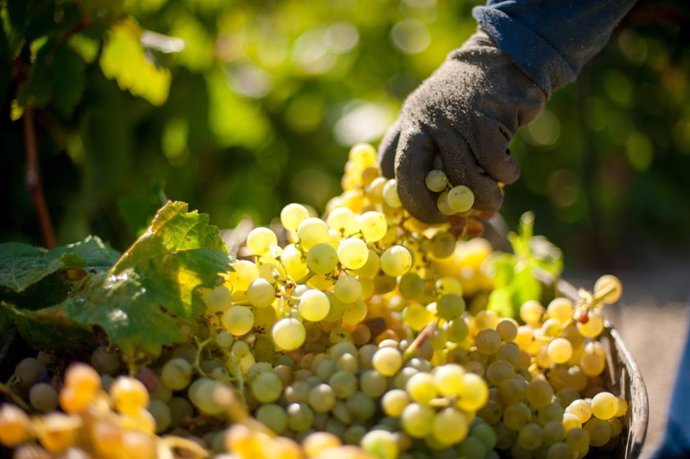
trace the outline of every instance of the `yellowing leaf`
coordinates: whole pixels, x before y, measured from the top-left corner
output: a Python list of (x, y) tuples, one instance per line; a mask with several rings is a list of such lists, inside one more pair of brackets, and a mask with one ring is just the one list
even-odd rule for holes
[(127, 90), (134, 95), (144, 98), (154, 105), (162, 105), (168, 98), (171, 79), (171, 75), (168, 69), (158, 67), (146, 53), (140, 42), (141, 29), (132, 21), (123, 21), (113, 27), (104, 46), (100, 61), (101, 68), (105, 76), (116, 81), (121, 89)]

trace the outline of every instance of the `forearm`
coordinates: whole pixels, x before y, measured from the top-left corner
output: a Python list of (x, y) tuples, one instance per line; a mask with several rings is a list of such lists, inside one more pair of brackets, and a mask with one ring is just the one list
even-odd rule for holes
[(574, 81), (583, 66), (605, 46), (613, 29), (632, 7), (637, 0), (506, 0), (500, 1), (488, 0), (486, 5), (474, 9), (473, 14), (480, 25), (503, 52), (507, 54), (516, 65), (549, 94), (554, 90), (570, 82)]

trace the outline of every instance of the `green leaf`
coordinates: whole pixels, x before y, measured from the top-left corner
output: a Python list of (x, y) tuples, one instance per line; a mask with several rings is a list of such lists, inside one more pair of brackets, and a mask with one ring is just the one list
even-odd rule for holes
[(76, 323), (65, 315), (64, 309), (57, 307), (51, 307), (33, 311), (17, 308), (11, 305), (0, 303), (0, 322), (12, 322), (22, 338), (32, 349), (41, 350), (62, 351), (82, 348), (86, 345), (94, 344), (94, 338), (90, 328)]
[(56, 110), (66, 118), (70, 116), (81, 99), (86, 85), (85, 78), (85, 70), (86, 66), (80, 55), (70, 46), (60, 46), (56, 52), (55, 56), (53, 78), (53, 97)]
[(4, 287), (16, 292), (21, 292), (57, 271), (75, 268), (89, 269), (95, 272), (107, 270), (114, 264), (119, 254), (96, 237), (90, 236), (83, 241), (51, 250), (33, 247), (27, 244), (11, 242), (0, 244), (0, 287)]
[(156, 215), (148, 230), (132, 245), (106, 274), (90, 278), (77, 294), (63, 303), (67, 316), (80, 324), (97, 325), (103, 328), (112, 341), (118, 344), (131, 357), (139, 350), (156, 355), (162, 346), (179, 340), (178, 322), (195, 318), (203, 312), (204, 305), (199, 292), (199, 287), (212, 287), (216, 284), (220, 274), (229, 271), (231, 260), (217, 228), (208, 224), (208, 215), (188, 211), (187, 204), (179, 202), (168, 202)]

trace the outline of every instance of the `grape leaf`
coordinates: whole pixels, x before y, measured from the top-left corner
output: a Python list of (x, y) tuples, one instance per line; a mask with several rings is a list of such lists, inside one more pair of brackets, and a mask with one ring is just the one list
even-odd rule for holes
[(0, 286), (19, 293), (57, 271), (75, 268), (79, 268), (96, 272), (108, 270), (118, 258), (118, 253), (104, 243), (98, 237), (88, 236), (84, 241), (50, 250), (34, 247), (27, 244), (12, 242), (0, 244)]
[(209, 225), (207, 215), (187, 211), (187, 204), (179, 202), (168, 202), (156, 215), (150, 227), (123, 255), (107, 273), (90, 277), (77, 293), (62, 304), (68, 317), (81, 324), (101, 326), (113, 342), (119, 345), (126, 354), (134, 356), (137, 350), (156, 355), (162, 346), (179, 340), (179, 323), (200, 316), (205, 308), (198, 288), (215, 286), (219, 275), (229, 270), (231, 259), (216, 227)]
[(0, 303), (0, 323), (12, 323), (24, 341), (34, 350), (40, 350), (61, 351), (78, 349), (93, 344), (95, 340), (90, 328), (76, 323), (67, 317), (63, 309), (55, 306), (33, 311), (18, 308), (13, 305)]

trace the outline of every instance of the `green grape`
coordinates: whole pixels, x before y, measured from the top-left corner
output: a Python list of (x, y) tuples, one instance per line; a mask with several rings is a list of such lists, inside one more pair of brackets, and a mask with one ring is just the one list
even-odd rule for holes
[(446, 174), (442, 170), (434, 169), (427, 173), (425, 180), (425, 184), (428, 189), (433, 192), (440, 192), (444, 190), (448, 185), (448, 180)]
[(219, 383), (209, 378), (202, 377), (193, 382), (189, 387), (188, 392), (188, 396), (193, 405), (203, 412), (210, 415), (215, 415), (220, 414), (224, 408), (215, 401), (214, 394), (216, 387)]
[(475, 336), (475, 344), (478, 351), (484, 355), (492, 355), (496, 353), (499, 349), (501, 345), (501, 338), (499, 334), (496, 330), (489, 328), (482, 330)]
[(341, 399), (346, 399), (356, 392), (358, 384), (357, 378), (353, 373), (341, 370), (332, 374), (328, 381), (329, 386), (331, 386), (336, 396)]
[(50, 412), (56, 410), (58, 403), (58, 393), (50, 384), (44, 383), (37, 383), (30, 388), (29, 395), (29, 400), (32, 406), (37, 410), (43, 412)]
[(354, 344), (350, 342), (341, 342), (336, 344), (335, 344), (329, 348), (328, 353), (331, 358), (336, 361), (345, 354), (351, 354), (355, 357), (358, 353), (358, 350)]
[(292, 318), (283, 318), (274, 324), (272, 331), (272, 338), (277, 347), (283, 350), (289, 351), (299, 348), (304, 343), (306, 336), (306, 331), (303, 324), (299, 320)]
[(340, 241), (337, 250), (338, 259), (345, 268), (354, 270), (358, 270), (364, 267), (368, 261), (370, 252), (369, 249), (364, 241), (356, 237), (348, 237)]
[(218, 333), (215, 338), (215, 343), (222, 349), (230, 349), (234, 342), (234, 337), (229, 333), (223, 330)]
[(581, 369), (584, 374), (590, 377), (594, 377), (600, 375), (604, 370), (606, 365), (605, 356), (593, 353), (589, 353), (586, 348), (585, 351), (580, 360), (579, 365)]
[(570, 299), (563, 297), (557, 297), (551, 301), (547, 307), (546, 312), (548, 316), (557, 320), (562, 324), (564, 324), (573, 318), (574, 311), (574, 307), (573, 303)]
[(179, 427), (184, 424), (187, 420), (193, 416), (194, 412), (192, 404), (187, 399), (180, 397), (173, 397), (167, 403), (170, 409), (171, 423), (171, 427), (174, 428)]
[(590, 445), (597, 447), (605, 446), (611, 438), (611, 427), (608, 421), (602, 420), (592, 416), (584, 425), (584, 429), (589, 433)]
[(246, 291), (249, 285), (252, 281), (260, 276), (258, 268), (255, 264), (247, 260), (237, 260), (232, 265), (233, 270), (228, 275), (228, 280), (233, 288), (233, 292)]
[(91, 366), (97, 371), (102, 374), (113, 375), (117, 372), (121, 364), (121, 360), (117, 351), (108, 349), (106, 346), (98, 346), (91, 355), (90, 362)]
[(223, 314), (222, 319), (223, 325), (228, 332), (235, 336), (241, 336), (246, 334), (251, 330), (254, 325), (254, 316), (252, 310), (248, 307), (236, 305), (231, 307)]
[(250, 231), (247, 237), (246, 242), (247, 247), (252, 254), (259, 256), (267, 254), (270, 254), (271, 247), (277, 246), (278, 243), (276, 234), (271, 229), (263, 227), (256, 227)]
[(500, 360), (496, 360), (489, 365), (486, 370), (486, 375), (487, 379), (492, 385), (497, 386), (501, 382), (505, 380), (509, 379), (513, 377), (515, 373), (513, 367), (508, 362)]
[(435, 412), (431, 407), (415, 403), (409, 403), (403, 410), (401, 417), (401, 425), (407, 434), (414, 438), (423, 438), (432, 431), (434, 423)]
[(434, 257), (438, 259), (444, 259), (450, 257), (455, 251), (457, 241), (453, 235), (442, 230), (434, 235), (429, 242), (429, 250)]
[(408, 272), (401, 277), (399, 284), (400, 293), (407, 299), (418, 299), (424, 294), (425, 284), (423, 279), (416, 273), (412, 272)]
[(555, 420), (543, 424), (542, 436), (544, 443), (549, 444), (554, 444), (563, 441), (565, 437), (565, 430), (563, 427), (561, 421)]
[(460, 343), (464, 341), (467, 337), (469, 333), (469, 329), (466, 323), (462, 318), (458, 318), (447, 323), (444, 328), (447, 340), (451, 342), (456, 343)]
[(548, 405), (552, 402), (553, 395), (553, 390), (549, 383), (542, 379), (535, 379), (529, 383), (525, 389), (525, 397), (531, 406), (536, 409), (542, 408)]
[(461, 389), (459, 394), (458, 407), (464, 410), (474, 412), (481, 408), (486, 402), (489, 395), (489, 391), (487, 386), (480, 376), (472, 373), (465, 373), (463, 377)]
[(620, 281), (616, 276), (610, 275), (604, 275), (595, 282), (594, 288), (594, 292), (595, 297), (600, 297), (604, 295), (601, 299), (602, 303), (607, 304), (614, 304), (619, 300), (622, 294), (622, 286)]
[(518, 326), (517, 322), (513, 319), (509, 318), (501, 318), (496, 327), (496, 331), (498, 332), (501, 339), (503, 341), (506, 343), (512, 342), (516, 338), (518, 331)]
[(148, 412), (153, 416), (156, 425), (155, 429), (156, 433), (161, 433), (165, 431), (170, 427), (171, 423), (171, 411), (169, 407), (166, 403), (159, 400), (151, 400), (147, 408)]
[(359, 231), (359, 224), (354, 213), (349, 208), (343, 207), (335, 209), (329, 213), (326, 222), (330, 228), (337, 231), (340, 235), (345, 236), (351, 235)]
[(608, 421), (611, 428), (611, 437), (613, 438), (619, 436), (622, 432), (623, 426), (620, 420), (616, 418), (612, 418), (608, 420)]
[(294, 279), (299, 280), (305, 278), (309, 273), (309, 269), (306, 263), (306, 260), (303, 256), (302, 252), (293, 244), (289, 244), (284, 248), (280, 258), (283, 265), (287, 273)]
[(150, 392), (151, 399), (155, 399), (164, 402), (168, 402), (172, 397), (172, 389), (159, 380), (155, 385), (155, 387)]
[(572, 344), (567, 339), (563, 338), (555, 338), (549, 342), (547, 348), (547, 352), (549, 359), (558, 364), (565, 363), (569, 361), (572, 355), (573, 351)]
[(386, 415), (393, 417), (400, 417), (405, 408), (411, 401), (409, 394), (405, 390), (397, 389), (393, 389), (385, 393), (381, 401), (381, 405)]
[(111, 401), (116, 410), (123, 414), (130, 415), (138, 412), (149, 403), (149, 393), (145, 386), (138, 380), (134, 378), (123, 376), (119, 376), (113, 383), (109, 391)]
[(295, 431), (300, 432), (308, 430), (311, 427), (314, 420), (314, 413), (308, 405), (304, 403), (291, 403), (286, 410), (288, 418), (288, 424), (289, 428)]
[(358, 361), (356, 356), (350, 353), (344, 353), (337, 359), (336, 364), (336, 370), (347, 371), (351, 373), (356, 374), (358, 370)]
[(288, 230), (296, 232), (301, 222), (309, 217), (309, 211), (303, 205), (292, 203), (285, 206), (281, 211), (280, 216), (281, 224)]
[(520, 317), (525, 323), (530, 324), (535, 324), (541, 322), (542, 316), (544, 312), (544, 308), (537, 300), (531, 300), (524, 303), (520, 308)]
[(329, 237), (328, 225), (321, 219), (314, 217), (308, 217), (300, 223), (297, 231), (300, 242), (304, 250), (309, 250), (313, 247), (318, 244), (326, 243), (328, 241)]
[(335, 372), (336, 363), (330, 358), (321, 360), (316, 366), (315, 371), (316, 376), (325, 381)]
[(288, 403), (308, 403), (311, 387), (307, 382), (298, 380), (293, 382), (292, 384), (285, 389), (285, 397)]
[(361, 391), (357, 391), (346, 399), (346, 405), (354, 420), (362, 422), (369, 420), (375, 414), (376, 404), (373, 398)]
[(538, 424), (532, 423), (528, 423), (522, 427), (519, 431), (518, 436), (518, 443), (522, 449), (531, 451), (537, 449), (542, 443), (542, 428)]
[(591, 413), (600, 420), (608, 420), (612, 418), (616, 415), (618, 408), (618, 398), (609, 392), (600, 392), (593, 397), (591, 401)]
[(262, 404), (256, 411), (255, 416), (258, 421), (265, 425), (275, 433), (279, 435), (284, 433), (288, 427), (288, 416), (284, 408), (276, 404), (268, 403), (270, 404)]
[(360, 215), (358, 219), (363, 239), (369, 243), (380, 241), (388, 232), (388, 225), (385, 217), (381, 212), (375, 211), (368, 211)]
[(472, 426), (470, 435), (475, 438), (481, 441), (487, 450), (487, 451), (491, 451), (495, 447), (497, 440), (496, 432), (494, 430), (491, 426), (484, 422), (477, 422), (475, 421)]
[(503, 416), (503, 422), (508, 429), (518, 432), (525, 425), (531, 421), (531, 412), (528, 406), (521, 402), (519, 402), (507, 406), (504, 411)]
[(400, 245), (394, 245), (386, 250), (381, 256), (380, 260), (381, 268), (384, 273), (392, 277), (396, 277), (401, 276), (409, 271), (412, 265), (412, 257), (408, 249)]
[(458, 319), (465, 310), (465, 301), (461, 295), (453, 293), (449, 293), (441, 296), (437, 303), (437, 311), (439, 316), (445, 320), (449, 321)]
[(360, 268), (355, 270), (355, 274), (361, 278), (365, 278), (374, 279), (379, 272), (380, 264), (380, 259), (378, 255), (373, 250), (369, 249), (367, 258), (365, 264)]
[(365, 319), (368, 312), (367, 304), (363, 300), (359, 299), (354, 302), (346, 305), (342, 317), (342, 321), (344, 325), (352, 326), (361, 322)]
[(496, 355), (496, 359), (505, 361), (511, 364), (512, 366), (516, 367), (520, 364), (521, 355), (519, 347), (515, 343), (509, 342), (501, 345)]
[(434, 417), (432, 431), (435, 438), (445, 445), (450, 445), (458, 443), (466, 437), (469, 429), (469, 421), (465, 414), (456, 408), (450, 407), (440, 410)]
[(573, 456), (573, 452), (570, 447), (566, 443), (562, 442), (558, 442), (551, 445), (547, 452), (546, 459), (571, 459)]
[(582, 425), (591, 418), (592, 414), (592, 409), (590, 403), (585, 400), (579, 399), (570, 403), (565, 409), (565, 413), (571, 414), (575, 416)]
[(374, 279), (374, 285), (375, 293), (382, 294), (388, 293), (396, 289), (397, 283), (397, 278), (393, 277), (383, 274), (379, 274)]
[(448, 191), (444, 191), (437, 197), (437, 208), (442, 214), (447, 216), (454, 215), (456, 212), (450, 205), (448, 201)]
[(433, 399), (439, 395), (432, 375), (425, 372), (421, 372), (412, 376), (407, 382), (406, 389), (413, 401), (423, 404), (428, 404)]
[(505, 379), (499, 382), (497, 387), (498, 389), (498, 395), (500, 399), (504, 404), (509, 405), (523, 400), (525, 388), (527, 384), (524, 380), (516, 377), (511, 378)]
[(283, 390), (282, 380), (274, 373), (266, 371), (261, 373), (252, 381), (250, 385), (252, 393), (257, 400), (262, 403), (268, 403), (276, 401), (280, 396)]
[(457, 456), (466, 459), (485, 459), (487, 453), (487, 449), (483, 442), (479, 439), (473, 436), (468, 436), (458, 447), (457, 452)]
[(258, 278), (252, 281), (247, 290), (247, 298), (252, 305), (258, 308), (264, 308), (270, 306), (275, 298), (276, 292), (275, 287), (270, 282), (263, 278)]
[(360, 169), (364, 169), (372, 166), (376, 164), (377, 150), (367, 143), (359, 143), (352, 146), (348, 155), (348, 162)]
[(201, 289), (202, 294), (202, 298), (206, 306), (206, 312), (209, 314), (214, 314), (217, 312), (222, 312), (232, 305), (232, 295), (229, 289), (224, 284), (211, 289)]
[(319, 384), (313, 387), (312, 387), (309, 393), (308, 400), (310, 407), (317, 413), (327, 413), (334, 407), (336, 400), (336, 396), (332, 387), (326, 384)]
[(309, 249), (307, 256), (307, 265), (312, 272), (319, 274), (326, 274), (334, 270), (338, 262), (338, 258), (336, 250), (329, 243), (317, 243)]
[(403, 322), (413, 330), (416, 331), (420, 331), (433, 321), (435, 320), (436, 316), (428, 309), (417, 303), (411, 303), (403, 311)]
[(461, 213), (469, 211), (472, 207), (474, 203), (474, 194), (469, 188), (463, 185), (459, 185), (452, 188), (448, 191), (447, 200), (449, 207), (456, 212)]
[(344, 434), (343, 439), (346, 444), (352, 445), (356, 445), (360, 444), (367, 431), (366, 427), (359, 425), (353, 425), (348, 427)]
[(456, 364), (447, 364), (435, 368), (433, 374), (433, 381), (437, 390), (441, 395), (448, 396), (454, 396), (459, 395), (462, 391), (463, 378), (465, 373), (462, 367)]
[(586, 323), (578, 322), (576, 326), (581, 335), (588, 338), (595, 338), (599, 336), (604, 329), (604, 318), (601, 312), (595, 312), (597, 311), (589, 313), (588, 320)]
[(306, 320), (314, 322), (320, 321), (327, 317), (331, 307), (331, 304), (326, 294), (316, 289), (310, 289), (303, 293), (300, 298), (299, 305), (299, 311), (301, 316)]
[(398, 208), (403, 207), (399, 197), (397, 189), (397, 183), (395, 179), (390, 179), (385, 185), (383, 189), (383, 200), (389, 207), (394, 208)]
[(552, 421), (556, 421), (561, 422), (563, 415), (565, 411), (563, 407), (556, 401), (538, 410), (538, 417), (541, 424), (545, 424)]
[(399, 371), (402, 365), (402, 355), (396, 348), (385, 347), (377, 350), (373, 357), (372, 363), (375, 370), (385, 376), (393, 376)]
[(354, 276), (346, 275), (341, 275), (334, 285), (334, 295), (341, 301), (345, 303), (352, 303), (361, 298), (362, 292), (362, 287), (359, 281)]
[(384, 430), (374, 430), (365, 434), (362, 438), (360, 444), (361, 448), (366, 452), (379, 459), (394, 459), (398, 457), (399, 451), (397, 439), (395, 435)]
[(35, 358), (29, 357), (20, 361), (15, 368), (15, 374), (17, 377), (25, 387), (30, 387), (38, 382), (42, 376), (45, 369), (44, 364)]
[(360, 388), (365, 394), (371, 397), (377, 398), (383, 395), (386, 391), (388, 383), (387, 379), (377, 371), (373, 370), (365, 370), (360, 376)]
[(453, 277), (445, 276), (438, 279), (435, 284), (436, 291), (439, 296), (446, 294), (454, 293), (460, 295), (464, 294), (463, 293), (462, 285), (459, 280)]
[(566, 432), (566, 442), (572, 451), (578, 452), (582, 455), (586, 454), (589, 450), (590, 444), (589, 434), (586, 429), (580, 428), (572, 428)]

